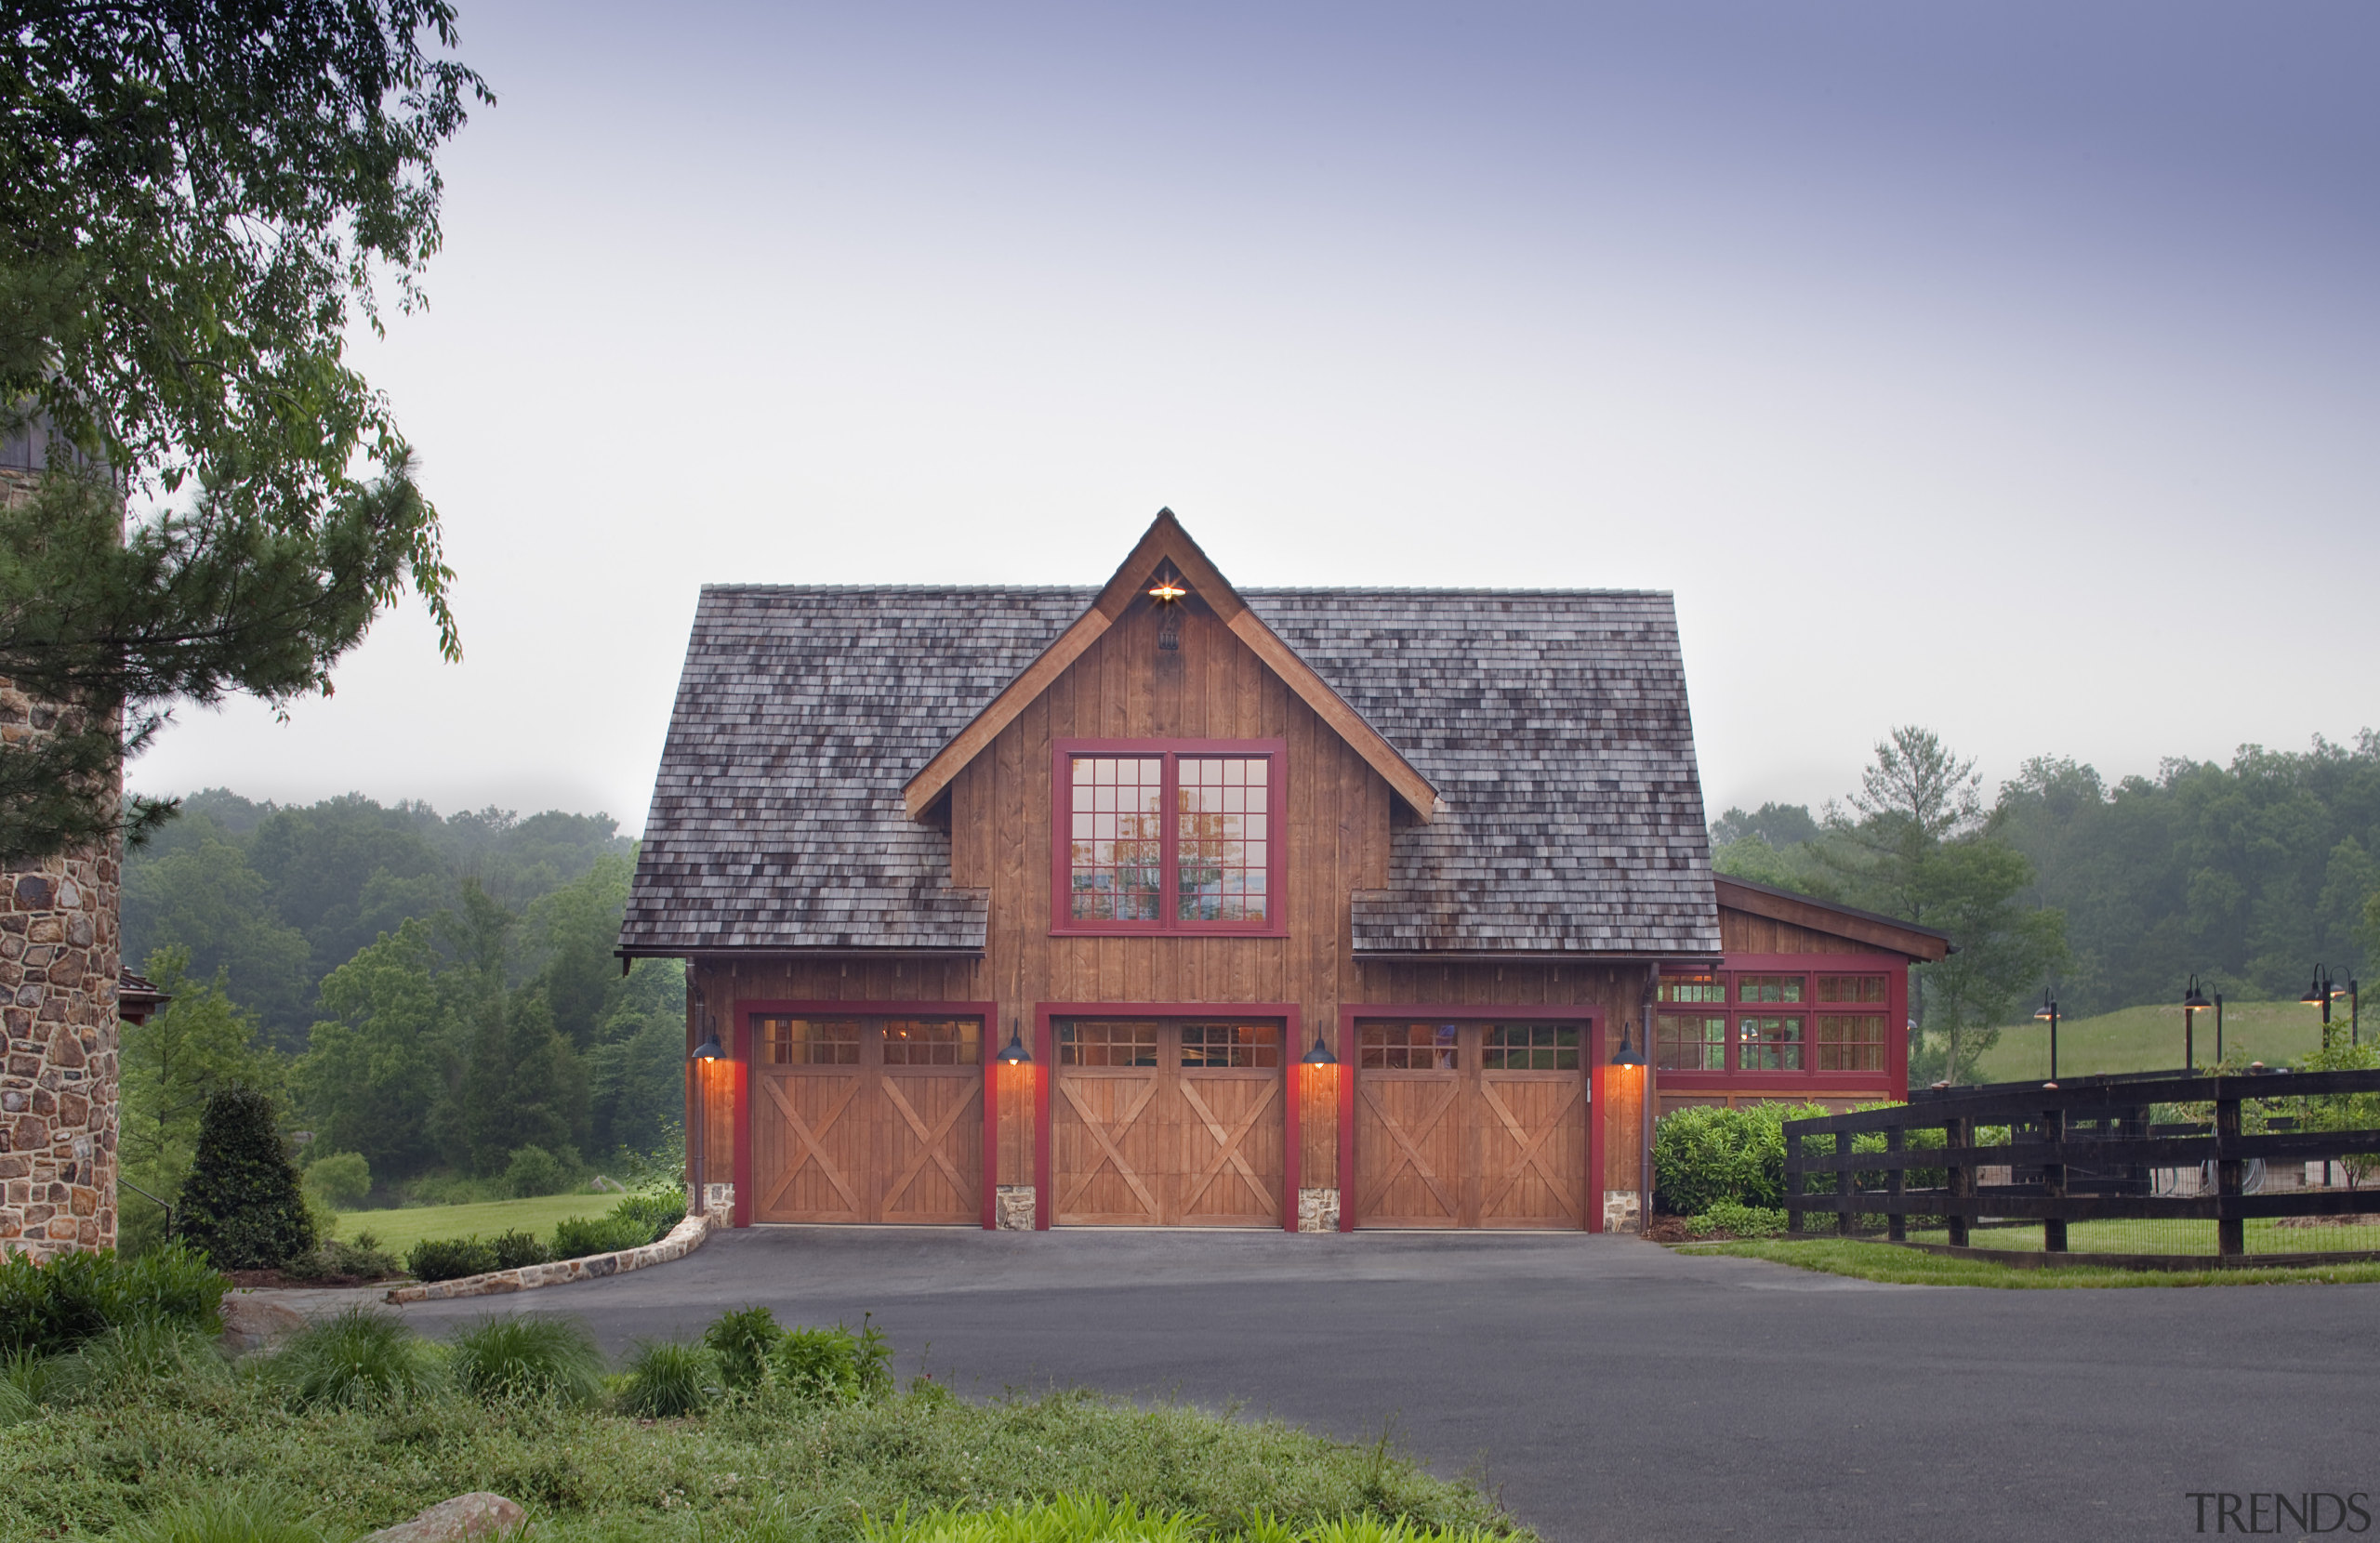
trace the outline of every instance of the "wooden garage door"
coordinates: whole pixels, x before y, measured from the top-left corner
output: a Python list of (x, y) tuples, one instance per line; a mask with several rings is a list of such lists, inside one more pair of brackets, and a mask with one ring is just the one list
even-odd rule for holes
[(1051, 1116), (1053, 1220), (1061, 1224), (1280, 1226), (1285, 1172), (1282, 1027), (1279, 1023), (1144, 1020), (1061, 1020), (1054, 1027), (1057, 1062)]
[(1356, 1210), (1358, 1226), (1582, 1228), (1586, 1220), (1588, 1099), (1583, 1022), (1428, 1022), (1358, 1021), (1355, 1093)]
[(765, 1222), (845, 1221), (979, 1224), (982, 1217), (982, 1075), (980, 1022), (972, 1019), (763, 1017), (754, 1021), (752, 1118), (754, 1220)]

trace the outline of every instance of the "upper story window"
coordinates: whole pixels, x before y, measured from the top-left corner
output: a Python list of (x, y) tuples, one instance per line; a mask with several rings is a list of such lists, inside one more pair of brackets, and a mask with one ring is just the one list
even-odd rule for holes
[(1280, 828), (1281, 742), (1061, 742), (1055, 769), (1058, 798), (1052, 928), (1056, 931), (1279, 931), (1285, 831)]

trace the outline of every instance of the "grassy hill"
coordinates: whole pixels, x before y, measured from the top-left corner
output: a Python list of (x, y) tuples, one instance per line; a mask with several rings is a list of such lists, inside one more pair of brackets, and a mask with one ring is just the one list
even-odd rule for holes
[[(2065, 1075), (2181, 1068), (2184, 1055), (2183, 1012), (2176, 1004), (2130, 1008), (2090, 1018), (2063, 1020), (2059, 1026), (2059, 1072)], [(2223, 1041), (2228, 1054), (2276, 1064), (2294, 1061), (2320, 1047), (2320, 1009), (2294, 1001), (2227, 1003)], [(2029, 1022), (2003, 1029), (1998, 1045), (1981, 1059), (1980, 1073), (1986, 1081), (2028, 1080), (2048, 1075), (2048, 1024)], [(2215, 1014), (2210, 1010), (2198, 1014), (2195, 1058), (2202, 1068), (2215, 1061)], [(2334, 1034), (2343, 1038), (2347, 1033), (2347, 1004), (2342, 1000), (2334, 1006)], [(2379, 1018), (2366, 1035), (2380, 1033)]]

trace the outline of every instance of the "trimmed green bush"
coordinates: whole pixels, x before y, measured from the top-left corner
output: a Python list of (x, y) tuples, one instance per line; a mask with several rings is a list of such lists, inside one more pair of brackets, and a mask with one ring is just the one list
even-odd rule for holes
[(636, 1221), (645, 1228), (647, 1234), (636, 1246), (663, 1238), (682, 1220), (687, 1213), (687, 1199), (681, 1191), (639, 1193), (626, 1195), (608, 1213), (611, 1218)]
[(483, 1402), (551, 1400), (573, 1405), (588, 1403), (599, 1393), (605, 1364), (588, 1328), (575, 1319), (503, 1314), (483, 1318), (460, 1331), (450, 1343), (449, 1371), (458, 1388)]
[(198, 1249), (219, 1270), (276, 1269), (311, 1252), (316, 1243), (316, 1224), (308, 1210), (300, 1179), (282, 1142), (271, 1099), (253, 1089), (231, 1088), (212, 1094), (205, 1106), (192, 1169), (179, 1195), (175, 1224), (177, 1235)]
[(694, 1413), (716, 1402), (723, 1391), (718, 1356), (707, 1345), (661, 1341), (639, 1344), (630, 1359), (619, 1395), (622, 1411), (644, 1418), (668, 1418)]
[(1655, 1128), (1656, 1208), (1691, 1218), (1724, 1201), (1762, 1208), (1779, 1208), (1783, 1197), (1784, 1121), (1830, 1114), (1822, 1105), (1765, 1103), (1735, 1109), (1714, 1106), (1691, 1107), (1661, 1116)]
[(785, 1333), (768, 1308), (758, 1306), (728, 1312), (706, 1328), (702, 1340), (719, 1359), (722, 1379), (730, 1389), (747, 1390), (760, 1386), (766, 1378), (770, 1354)]
[(550, 1246), (554, 1258), (566, 1259), (640, 1247), (653, 1240), (641, 1222), (609, 1215), (597, 1218), (569, 1218), (556, 1223)]
[(418, 1398), (435, 1384), (436, 1366), (428, 1343), (407, 1325), (391, 1314), (359, 1306), (311, 1325), (292, 1335), (265, 1365), (265, 1374), (302, 1406), (377, 1407)]
[(1770, 1237), (1784, 1233), (1789, 1220), (1784, 1209), (1749, 1207), (1732, 1201), (1723, 1200), (1712, 1204), (1699, 1215), (1687, 1220), (1686, 1230), (1691, 1236), (1701, 1237), (1725, 1234), (1739, 1238)]
[(304, 1171), (304, 1186), (310, 1194), (337, 1212), (360, 1208), (370, 1192), (371, 1177), (367, 1160), (359, 1153), (331, 1153), (315, 1159)]
[(284, 1274), (295, 1280), (318, 1280), (339, 1276), (374, 1281), (399, 1273), (403, 1267), (397, 1257), (380, 1248), (376, 1236), (366, 1230), (350, 1242), (333, 1238), (324, 1240), (312, 1254), (284, 1267)]
[(575, 1162), (567, 1163), (540, 1146), (526, 1145), (511, 1152), (503, 1179), (505, 1187), (516, 1199), (561, 1194), (575, 1186)]
[(552, 1257), (550, 1250), (531, 1233), (524, 1230), (513, 1230), (498, 1234), (490, 1245), (496, 1259), (496, 1269), (504, 1270), (548, 1262)]
[(45, 1356), (64, 1353), (114, 1327), (155, 1322), (175, 1323), (205, 1334), (218, 1330), (218, 1308), (229, 1283), (201, 1258), (180, 1244), (170, 1244), (131, 1261), (108, 1251), (67, 1253), (42, 1264), (22, 1253), (0, 1256), (0, 1354)]
[(437, 1282), (485, 1273), (496, 1269), (495, 1247), (474, 1236), (461, 1239), (426, 1239), (415, 1245), (405, 1255), (406, 1271), (420, 1282)]

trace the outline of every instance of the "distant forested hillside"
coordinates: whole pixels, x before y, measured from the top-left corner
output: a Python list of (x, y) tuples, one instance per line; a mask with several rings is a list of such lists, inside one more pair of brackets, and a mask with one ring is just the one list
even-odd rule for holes
[[(2111, 781), (2070, 758), (2037, 758), (1997, 791), (1980, 832), (2021, 855), (2030, 867), (2023, 903), (2063, 917), (2066, 959), (2051, 972), (2067, 1013), (2080, 1016), (2179, 999), (2189, 975), (2237, 998), (2295, 998), (2321, 962), (2344, 983), (2351, 974), (2368, 978), (2380, 953), (2380, 737), (2367, 731), (2350, 746), (2321, 742), (2297, 754), (2243, 746), (2228, 766), (2169, 759), (2155, 774)], [(1891, 898), (1862, 890), (1858, 864), (1844, 852), (1846, 820), (1818, 816), (1804, 806), (1768, 804), (1756, 811), (1730, 810), (1713, 824), (1714, 860), (1721, 870), (1895, 912)]]
[(124, 887), (125, 959), (156, 976), (178, 998), (153, 1029), (126, 1034), (127, 1173), (170, 1188), (186, 1155), (193, 1100), (213, 1081), (261, 1083), (282, 1095), (323, 1151), (360, 1152), (384, 1185), (425, 1174), (498, 1175), (520, 1149), (533, 1145), (571, 1166), (625, 1148), (644, 1152), (668, 1140), (681, 1111), (684, 979), (675, 961), (642, 960), (625, 977), (614, 954), (635, 852), (610, 818), (549, 811), (523, 819), (496, 809), (443, 816), (423, 803), (379, 804), (360, 795), (283, 808), (217, 788), (191, 797), (158, 837), (127, 856)]

